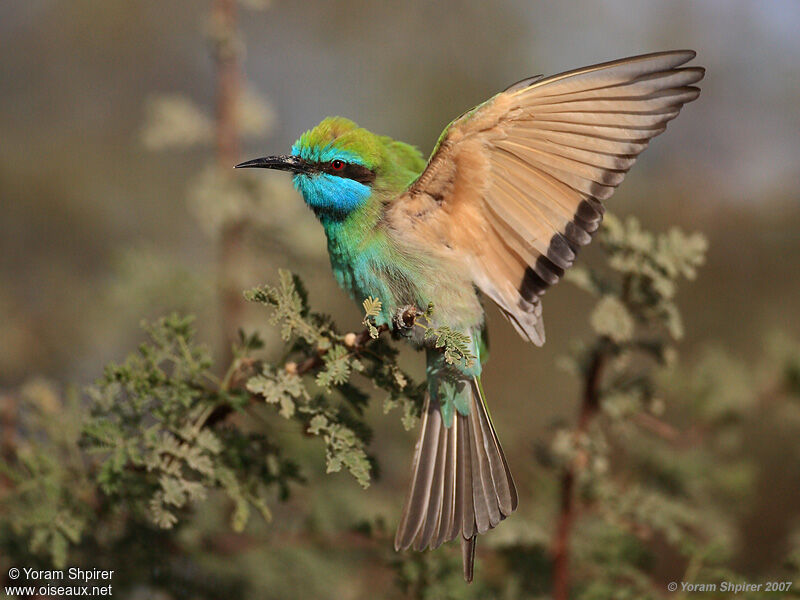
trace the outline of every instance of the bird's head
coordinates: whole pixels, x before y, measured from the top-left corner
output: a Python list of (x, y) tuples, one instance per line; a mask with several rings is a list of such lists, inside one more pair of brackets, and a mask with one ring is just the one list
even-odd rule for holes
[(378, 136), (342, 117), (328, 117), (312, 129), (302, 134), (292, 147), (291, 154), (259, 158), (239, 164), (237, 168), (267, 168), (292, 172), (294, 185), (301, 193), (306, 203), (319, 215), (344, 217), (363, 205), (378, 192), (379, 197), (386, 192), (400, 192), (422, 169), (425, 163), (418, 151), (412, 147), (384, 136)]

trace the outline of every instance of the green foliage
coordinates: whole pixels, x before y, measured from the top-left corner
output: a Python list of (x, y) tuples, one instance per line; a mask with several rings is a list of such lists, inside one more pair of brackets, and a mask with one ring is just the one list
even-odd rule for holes
[[(33, 380), (21, 388), (18, 400), (26, 409), (22, 414), (22, 425), (29, 434), (20, 440), (12, 457), (0, 460), (0, 515), (7, 514), (13, 517), (0, 521), (0, 555), (10, 553), (18, 546), (20, 555), (29, 555), (62, 568), (67, 564), (70, 545), (78, 542), (91, 521), (92, 492), (83, 458), (75, 449), (79, 433), (74, 421), (64, 421), (58, 417), (62, 412), (83, 413), (77, 393), (70, 392), (64, 399), (51, 383), (41, 380)], [(3, 479), (8, 482), (8, 491), (4, 492)]]
[[(103, 493), (116, 501), (124, 502), (137, 512), (144, 512), (161, 528), (171, 528), (193, 503), (204, 500), (212, 489), (221, 488), (235, 504), (232, 520), (235, 529), (243, 529), (251, 505), (266, 518), (271, 518), (265, 499), (267, 488), (277, 485), (285, 495), (289, 479), (296, 478), (296, 469), (266, 438), (232, 430), (216, 432), (204, 426), (215, 410), (227, 406), (241, 406), (247, 401), (242, 392), (230, 390), (211, 373), (211, 360), (207, 350), (195, 344), (192, 319), (173, 315), (145, 327), (150, 339), (121, 364), (108, 366), (103, 378), (90, 388), (91, 410), (83, 429), (83, 447), (100, 457), (96, 479)], [(242, 452), (235, 455), (225, 449), (239, 448)]]
[[(573, 531), (573, 597), (580, 599), (663, 598), (666, 583), (654, 578), (658, 554), (671, 554), (686, 564), (686, 572), (672, 579), (699, 583), (743, 579), (728, 568), (736, 543), (736, 511), (730, 508), (746, 500), (753, 485), (752, 462), (742, 453), (742, 415), (755, 409), (758, 388), (750, 368), (717, 351), (688, 368), (679, 367), (672, 343), (684, 333), (676, 299), (680, 278), (693, 279), (704, 260), (706, 241), (698, 234), (688, 235), (674, 229), (660, 236), (643, 230), (634, 218), (622, 222), (608, 215), (599, 239), (605, 260), (602, 269), (575, 268), (567, 278), (598, 299), (589, 319), (596, 338), (575, 346), (572, 353), (559, 362), (583, 381), (583, 415), (575, 429), (558, 429), (549, 450), (542, 457), (542, 467), (558, 478), (570, 471), (578, 482), (575, 511), (581, 516)], [(673, 417), (685, 410), (690, 431), (662, 419), (668, 409)]]
[(426, 341), (433, 342), (435, 348), (442, 350), (447, 364), (452, 365), (459, 363), (468, 368), (472, 366), (477, 357), (473, 354), (471, 349), (473, 342), (470, 336), (461, 332), (453, 330), (447, 326), (442, 326), (438, 328), (430, 328), (426, 330), (425, 335)]
[[(275, 405), (278, 417), (300, 423), (307, 434), (324, 441), (328, 473), (347, 469), (364, 488), (369, 484), (374, 461), (366, 451), (372, 432), (362, 418), (369, 396), (359, 388), (365, 382), (388, 393), (386, 404), (404, 405), (406, 420), (418, 414), (424, 388), (397, 365), (398, 351), (384, 340), (353, 334), (339, 334), (328, 317), (309, 311), (305, 290), (297, 277), (282, 271), (278, 285), (248, 291), (248, 299), (268, 305), (287, 345), (282, 362), (272, 363), (254, 357), (264, 347), (258, 335), (241, 335), (233, 361), (222, 378), (215, 375), (209, 351), (196, 342), (192, 318), (173, 315), (144, 326), (148, 340), (120, 364), (110, 365), (84, 396), (88, 409), (82, 409), (79, 395), (72, 395), (68, 408), (72, 428), (63, 428), (53, 416), (62, 409), (60, 398), (43, 385), (30, 386), (21, 392), (26, 414), (42, 431), (14, 448), (13, 460), (0, 460), (0, 475), (8, 481), (8, 491), (0, 485), (0, 507), (14, 517), (0, 526), (0, 548), (24, 562), (35, 558), (45, 565), (63, 566), (87, 556), (99, 545), (134, 543), (128, 535), (151, 536), (151, 529), (169, 531), (185, 528), (198, 508), (220, 492), (228, 498), (230, 527), (241, 532), (248, 524), (253, 508), (269, 522), (272, 498), (288, 499), (291, 484), (303, 484), (299, 466), (275, 441), (270, 428), (253, 428), (251, 418), (259, 405)], [(158, 564), (160, 553), (150, 553), (139, 560)], [(96, 536), (114, 522), (115, 536)]]
[(290, 341), (295, 335), (310, 347), (318, 344), (323, 350), (329, 347), (329, 337), (331, 332), (328, 326), (328, 318), (321, 315), (314, 315), (309, 318), (309, 310), (307, 304), (307, 293), (299, 278), (286, 270), (279, 270), (279, 283), (277, 287), (265, 286), (246, 291), (244, 295), (248, 301), (260, 303), (272, 307), (274, 311), (270, 319), (271, 324), (281, 326), (281, 336), (284, 341)]
[(379, 331), (374, 322), (374, 318), (379, 316), (381, 312), (382, 304), (380, 300), (370, 296), (364, 300), (363, 305), (365, 316), (362, 322), (364, 326), (368, 328), (370, 335), (373, 339), (377, 339), (379, 335)]
[[(676, 229), (660, 236), (643, 230), (633, 217), (623, 222), (608, 214), (599, 240), (605, 256), (605, 269), (575, 268), (567, 278), (598, 299), (588, 319), (596, 335), (593, 341), (577, 346), (560, 364), (581, 377), (584, 388), (582, 423), (574, 430), (561, 429), (555, 435), (548, 464), (557, 470), (575, 473), (579, 487), (576, 502), (595, 508), (574, 531), (578, 599), (659, 597), (648, 573), (653, 564), (647, 540), (657, 538), (688, 558), (709, 552), (713, 531), (697, 512), (697, 499), (685, 490), (680, 494), (681, 480), (689, 474), (663, 472), (675, 458), (674, 449), (653, 439), (642, 431), (643, 423), (668, 429), (659, 419), (660, 405), (657, 395), (657, 366), (667, 364), (676, 354), (669, 341), (682, 337), (682, 325), (675, 299), (680, 278), (695, 278), (697, 267), (703, 263), (706, 243), (700, 234), (686, 235)], [(630, 482), (630, 473), (638, 471), (639, 477)]]
[[(354, 334), (339, 334), (328, 317), (310, 311), (305, 290), (298, 278), (287, 271), (280, 271), (279, 285), (256, 288), (245, 293), (247, 300), (261, 303), (273, 309), (272, 324), (279, 325), (282, 337), (288, 343), (289, 355), (299, 354), (308, 357), (301, 363), (288, 361), (281, 368), (265, 364), (260, 373), (248, 381), (247, 390), (264, 398), (267, 403), (277, 405), (282, 416), (299, 420), (307, 432), (322, 439), (326, 447), (327, 472), (339, 472), (344, 466), (364, 488), (370, 484), (371, 459), (366, 451), (371, 437), (371, 428), (363, 421), (363, 411), (369, 398), (353, 379), (356, 374), (389, 393), (388, 403), (400, 403), (399, 397), (415, 398), (406, 405), (421, 406), (421, 388), (396, 364), (397, 350), (377, 338), (379, 331), (369, 320), (380, 313), (380, 301), (372, 299), (365, 302), (365, 322), (369, 324), (369, 338), (362, 341)], [(314, 375), (313, 383), (321, 393), (314, 395), (307, 390), (305, 374)], [(330, 396), (333, 391), (337, 391), (338, 402)], [(368, 349), (364, 345), (369, 341)]]
[[(656, 234), (643, 230), (638, 221), (631, 216), (624, 222), (609, 214), (604, 221), (601, 242), (607, 255), (607, 265), (616, 277), (579, 267), (567, 272), (567, 278), (590, 293), (604, 296), (604, 302), (599, 303), (592, 318), (592, 325), (599, 334), (606, 335), (611, 332), (624, 336), (632, 331), (632, 317), (641, 325), (665, 327), (672, 338), (679, 339), (684, 331), (675, 299), (679, 278), (695, 279), (698, 267), (704, 263), (707, 242), (701, 234), (686, 234), (674, 228), (665, 234)], [(613, 302), (616, 297), (621, 302)]]

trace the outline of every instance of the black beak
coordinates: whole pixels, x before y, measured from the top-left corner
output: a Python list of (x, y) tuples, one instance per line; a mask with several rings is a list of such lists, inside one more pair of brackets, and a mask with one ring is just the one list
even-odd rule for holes
[(289, 155), (283, 155), (281, 156), (274, 156), (258, 158), (237, 164), (234, 168), (263, 168), (287, 171), (295, 173), (309, 173), (309, 165), (300, 157)]

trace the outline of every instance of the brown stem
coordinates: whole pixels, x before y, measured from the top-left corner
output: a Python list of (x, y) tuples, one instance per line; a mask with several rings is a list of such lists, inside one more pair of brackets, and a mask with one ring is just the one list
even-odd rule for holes
[[(302, 375), (322, 365), (324, 361), (323, 357), (327, 352), (327, 350), (320, 350), (315, 355), (311, 356), (299, 363), (287, 363), (286, 369), (298, 375)], [(369, 330), (363, 330), (353, 338), (352, 343), (348, 345), (353, 352), (357, 352), (364, 348), (372, 339)], [(376, 328), (379, 335), (388, 330), (388, 325), (382, 325)]]
[(224, 168), (231, 168), (239, 155), (239, 138), (237, 124), (237, 109), (241, 87), (239, 63), (239, 55), (237, 47), (236, 0), (214, 0), (213, 17), (216, 69), (216, 148), (219, 165)]
[(669, 424), (648, 413), (636, 413), (632, 418), (634, 423), (667, 441), (673, 443), (677, 442), (682, 437), (682, 432)]
[[(16, 454), (16, 445), (18, 414), (17, 399), (10, 393), (0, 397), (0, 457), (5, 462), (10, 464), (14, 461)], [(0, 489), (10, 487), (13, 483), (4, 475), (0, 475)]]
[[(237, 109), (241, 92), (241, 82), (236, 21), (237, 17), (236, 0), (214, 0), (212, 11), (213, 40), (216, 71), (216, 157), (219, 168), (229, 170), (239, 161), (239, 138), (237, 118)], [(246, 225), (242, 220), (225, 225), (221, 232), (218, 253), (218, 278), (220, 291), (221, 333), (225, 363), (232, 359), (231, 349), (236, 336), (237, 326), (241, 322), (244, 304), (234, 273), (245, 256), (244, 239)]]
[[(298, 363), (293, 362), (285, 363), (284, 368), (295, 375), (302, 375), (323, 365), (327, 350), (320, 348), (317, 352)], [(229, 389), (243, 388), (248, 378), (247, 373), (254, 374), (256, 364), (252, 361), (246, 361), (237, 373), (232, 374)], [(352, 342), (346, 344), (352, 352), (357, 353), (366, 347), (372, 340), (369, 330), (364, 330), (357, 334), (348, 334), (345, 338), (352, 335)], [(230, 405), (220, 405), (205, 420), (202, 426), (209, 427), (224, 420), (234, 411)], [(382, 325), (377, 328), (379, 335), (389, 330), (388, 325)]]
[[(553, 600), (568, 600), (570, 579), (569, 564), (569, 542), (576, 515), (574, 496), (575, 481), (579, 472), (585, 465), (588, 459), (585, 452), (581, 450), (571, 464), (567, 466), (562, 474), (559, 513), (551, 551), (553, 559)], [(602, 339), (594, 351), (585, 378), (582, 400), (576, 428), (574, 434), (576, 439), (581, 438), (588, 430), (590, 423), (600, 408), (600, 381), (607, 358), (606, 345)]]

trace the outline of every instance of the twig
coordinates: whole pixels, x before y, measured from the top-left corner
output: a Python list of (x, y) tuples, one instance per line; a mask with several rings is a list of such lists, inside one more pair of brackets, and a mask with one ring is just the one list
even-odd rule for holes
[[(294, 362), (287, 362), (284, 368), (289, 372), (298, 375), (302, 375), (318, 367), (322, 366), (327, 349), (319, 349), (316, 354), (307, 358), (298, 364)], [(358, 352), (372, 340), (369, 330), (365, 330), (357, 334), (346, 334), (345, 345), (349, 347), (352, 352)], [(377, 329), (379, 335), (388, 330), (388, 325), (381, 325)], [(348, 344), (347, 336), (353, 336)]]
[(682, 435), (682, 432), (671, 425), (663, 421), (648, 413), (640, 412), (632, 416), (634, 423), (667, 441), (672, 443), (677, 442)]
[[(318, 349), (316, 353), (297, 363), (292, 361), (285, 363), (284, 370), (297, 375), (302, 375), (322, 366), (327, 349)], [(245, 385), (250, 376), (257, 372), (257, 363), (251, 360), (241, 362), (240, 368), (233, 372), (230, 377), (229, 389), (245, 389)], [(357, 334), (349, 333), (344, 336), (345, 344), (353, 353), (358, 353), (374, 341), (369, 330), (366, 329)], [(230, 415), (234, 409), (229, 405), (222, 405), (215, 408), (207, 417), (200, 427), (210, 427), (222, 421)], [(377, 328), (379, 335), (389, 330), (388, 325), (382, 325)], [(251, 397), (255, 400), (255, 396)]]

